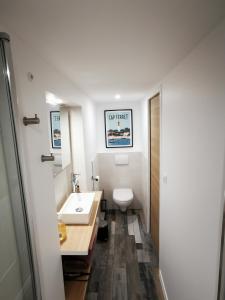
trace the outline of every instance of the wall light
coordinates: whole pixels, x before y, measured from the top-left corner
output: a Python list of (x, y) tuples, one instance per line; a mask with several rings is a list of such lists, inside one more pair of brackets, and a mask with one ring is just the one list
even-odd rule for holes
[(116, 94), (115, 97), (116, 100), (118, 100), (122, 97), (121, 96), (120, 94)]

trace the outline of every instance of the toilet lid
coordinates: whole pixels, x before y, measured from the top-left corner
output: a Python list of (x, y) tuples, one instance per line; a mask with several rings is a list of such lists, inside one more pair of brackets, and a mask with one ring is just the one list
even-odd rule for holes
[(119, 201), (128, 201), (132, 199), (133, 199), (133, 194), (132, 189), (126, 188), (122, 188), (120, 189), (114, 189), (113, 194), (113, 198)]

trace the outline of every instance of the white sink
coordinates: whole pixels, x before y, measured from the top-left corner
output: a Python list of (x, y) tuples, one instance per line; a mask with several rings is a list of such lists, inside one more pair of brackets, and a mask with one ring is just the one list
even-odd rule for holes
[(71, 193), (67, 200), (65, 202), (58, 214), (59, 215), (61, 216), (61, 220), (66, 224), (88, 224), (91, 216), (94, 199), (95, 193), (93, 192), (89, 192), (91, 193)]

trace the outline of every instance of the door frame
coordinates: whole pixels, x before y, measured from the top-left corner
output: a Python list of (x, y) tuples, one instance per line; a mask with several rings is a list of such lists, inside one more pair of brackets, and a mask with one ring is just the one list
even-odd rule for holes
[[(150, 103), (151, 99), (155, 97), (157, 95), (159, 95), (160, 107), (160, 157), (159, 178), (159, 241), (160, 239), (160, 222), (161, 202), (161, 178), (163, 162), (162, 161), (162, 139), (163, 135), (162, 124), (162, 114), (163, 110), (162, 95), (162, 88), (161, 86), (153, 92), (149, 98), (148, 96), (147, 105), (147, 112), (148, 118), (147, 116), (148, 128), (148, 165), (147, 194), (147, 233), (150, 233), (151, 219), (151, 210), (150, 212), (151, 206), (151, 155), (150, 157), (151, 153), (150, 154), (151, 146), (150, 141), (151, 141), (150, 120)], [(160, 242), (159, 244), (159, 254), (160, 252)]]
[[(152, 207), (151, 194), (152, 190), (151, 173), (151, 137), (152, 139), (151, 134), (151, 102), (155, 97), (159, 97), (159, 106), (160, 104), (160, 93), (156, 93), (155, 95), (148, 100), (149, 101), (148, 105), (149, 111), (149, 156), (150, 174), (149, 182), (150, 188), (150, 193), (149, 197), (150, 201), (150, 205), (149, 209), (150, 209), (149, 215), (150, 214), (149, 222), (150, 224), (149, 223), (150, 234), (151, 232), (151, 213)], [(159, 158), (159, 196), (160, 194), (160, 156)], [(159, 197), (159, 205), (160, 203), (160, 195)], [(161, 118), (160, 119), (161, 121)]]

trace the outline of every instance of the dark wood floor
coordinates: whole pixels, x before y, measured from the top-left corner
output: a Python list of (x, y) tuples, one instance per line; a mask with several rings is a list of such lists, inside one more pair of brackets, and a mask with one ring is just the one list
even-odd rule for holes
[(157, 273), (158, 262), (154, 253), (154, 249), (150, 237), (144, 232), (139, 211), (129, 211), (128, 214), (137, 215), (141, 235), (142, 243), (136, 244), (134, 235), (128, 235), (128, 218), (127, 213), (122, 213), (118, 210), (109, 212), (107, 218), (109, 226), (109, 238), (107, 242), (101, 242), (97, 241), (93, 256), (92, 273), (88, 284), (86, 300), (133, 300), (140, 299), (159, 300), (163, 299), (159, 289), (159, 285)]

